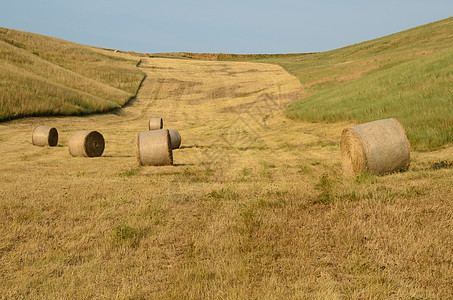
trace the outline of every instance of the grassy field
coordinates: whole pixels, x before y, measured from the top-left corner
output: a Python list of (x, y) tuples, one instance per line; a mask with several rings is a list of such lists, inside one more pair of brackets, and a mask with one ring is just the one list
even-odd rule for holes
[(353, 121), (358, 124), (379, 119), (394, 117), (402, 123), (413, 147), (420, 150), (430, 150), (437, 149), (453, 142), (453, 120), (450, 114), (453, 108), (453, 17), (388, 36), (328, 52), (309, 54), (254, 55), (204, 54), (185, 53), (160, 54), (160, 56), (218, 60), (229, 60), (271, 63), (280, 65), (300, 80), (303, 86), (302, 99), (293, 103), (288, 107), (287, 114), (290, 118), (319, 122)]
[(99, 49), (40, 35), (0, 28), (0, 121), (25, 116), (62, 115), (74, 115), (107, 111), (120, 107), (134, 96), (144, 75), (136, 66), (139, 61), (137, 57), (128, 56), (111, 51)]
[[(453, 283), (452, 147), (430, 152), (412, 152), (410, 171), (379, 177), (365, 174), (354, 178), (342, 177), (338, 143), (341, 132), (351, 122), (315, 123), (287, 118), (285, 107), (305, 93), (305, 85), (276, 65), (239, 62), (217, 62), (155, 58), (143, 60), (140, 69), (147, 75), (135, 100), (126, 107), (114, 113), (93, 116), (28, 118), (0, 123), (0, 155), (4, 160), (0, 171), (0, 298), (9, 299), (97, 298), (144, 299), (444, 299), (451, 298)], [(174, 166), (158, 167), (138, 167), (135, 156), (135, 134), (146, 130), (149, 116), (163, 117), (165, 127), (178, 129), (182, 137), (182, 148), (174, 151)], [(105, 154), (98, 158), (71, 158), (66, 144), (72, 131), (81, 129), (99, 130), (106, 139)], [(54, 125), (60, 132), (60, 145), (54, 149), (31, 146), (31, 133), (35, 125)]]

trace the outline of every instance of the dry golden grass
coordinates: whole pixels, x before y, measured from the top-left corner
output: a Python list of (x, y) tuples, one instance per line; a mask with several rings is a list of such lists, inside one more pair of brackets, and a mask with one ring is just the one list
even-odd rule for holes
[[(317, 299), (356, 298), (445, 299), (451, 297), (453, 282), (453, 231), (451, 146), (437, 152), (413, 152), (410, 171), (382, 177), (364, 175), (350, 179), (341, 177), (339, 142), (341, 132), (349, 123), (320, 124), (285, 119), (284, 107), (301, 95), (301, 83), (278, 66), (264, 64), (153, 59), (145, 60), (141, 67), (148, 75), (134, 102), (115, 114), (82, 117), (30, 118), (0, 124), (0, 154), (4, 161), (0, 168), (0, 298), (84, 298), (263, 299), (301, 298)], [(182, 137), (182, 148), (174, 151), (174, 166), (156, 167), (138, 167), (135, 156), (135, 134), (147, 129), (149, 116), (162, 116), (165, 127), (177, 129)], [(98, 130), (106, 140), (104, 156), (97, 158), (71, 158), (66, 147), (71, 132), (83, 129)], [(55, 148), (33, 147), (30, 142), (32, 129), (38, 124), (55, 126), (60, 132), (60, 146)]]

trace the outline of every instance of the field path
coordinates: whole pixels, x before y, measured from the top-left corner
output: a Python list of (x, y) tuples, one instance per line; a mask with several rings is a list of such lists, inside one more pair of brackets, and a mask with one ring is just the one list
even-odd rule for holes
[[(406, 209), (421, 216), (431, 202), (422, 192), (431, 185), (428, 171), (410, 172), (377, 178), (365, 177), (357, 181), (342, 178), (338, 144), (341, 131), (348, 123), (318, 124), (290, 120), (284, 117), (284, 107), (299, 97), (301, 90), (300, 82), (277, 65), (237, 62), (213, 62), (189, 60), (149, 58), (139, 65), (147, 75), (136, 98), (124, 108), (113, 113), (80, 117), (25, 118), (0, 124), (0, 296), (7, 298), (169, 298), (212, 299), (305, 298), (307, 293), (316, 298), (339, 298), (355, 286), (359, 294), (365, 281), (373, 296), (380, 295), (382, 282), (391, 282), (385, 291), (401, 286), (394, 274), (402, 278), (421, 273), (405, 267), (406, 263), (388, 264), (388, 274), (381, 273), (387, 259), (405, 262), (407, 245), (413, 245), (414, 257), (419, 257), (420, 242), (416, 237), (421, 235), (445, 241), (436, 222), (414, 227)], [(163, 117), (165, 128), (178, 129), (182, 138), (182, 148), (173, 152), (174, 166), (138, 168), (135, 153), (136, 133), (147, 130), (149, 117)], [(107, 144), (103, 156), (96, 158), (73, 158), (68, 154), (67, 143), (71, 132), (84, 129), (100, 131)], [(33, 128), (38, 125), (55, 126), (59, 132), (59, 146), (54, 148), (33, 146), (30, 141)], [(412, 157), (415, 167), (428, 166), (430, 160), (446, 160), (453, 150), (425, 155), (424, 162), (416, 152)], [(372, 243), (362, 261), (364, 236), (383, 236)], [(448, 218), (449, 209), (440, 205), (435, 208), (440, 220)], [(411, 233), (402, 241), (397, 228)], [(449, 187), (446, 177), (434, 182)], [(352, 266), (358, 265), (371, 266), (365, 272)], [(438, 189), (447, 196), (452, 194), (448, 189)], [(440, 286), (439, 291), (446, 294), (448, 287)], [(438, 254), (452, 257), (447, 250)], [(382, 275), (392, 279), (381, 280)]]

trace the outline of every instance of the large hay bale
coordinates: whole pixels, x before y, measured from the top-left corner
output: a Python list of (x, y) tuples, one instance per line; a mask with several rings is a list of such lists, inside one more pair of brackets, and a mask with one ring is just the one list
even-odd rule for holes
[(103, 137), (100, 133), (96, 131), (83, 130), (74, 132), (69, 139), (68, 147), (69, 149), (69, 153), (73, 156), (96, 157), (101, 156), (104, 150), (105, 146), (105, 142)]
[(398, 171), (403, 171), (408, 170), (410, 162), (410, 148), (408, 139), (402, 126), (397, 120), (392, 118), (367, 123), (344, 129), (341, 136), (340, 148), (343, 170), (346, 175), (355, 175), (367, 171), (372, 174), (381, 175)]
[(167, 129), (169, 130), (170, 138), (172, 149), (177, 149), (180, 147), (181, 143), (181, 137), (178, 131), (173, 129)]
[(171, 144), (169, 131), (166, 129), (162, 129), (160, 130), (155, 130), (144, 132), (139, 132), (137, 135), (137, 158), (139, 165), (149, 165), (154, 166), (169, 165), (173, 164), (172, 148)]
[(155, 118), (151, 117), (149, 120), (149, 130), (158, 130), (163, 128), (163, 122), (162, 118)]
[(38, 126), (34, 128), (32, 135), (32, 144), (38, 146), (44, 147), (45, 146), (50, 146), (52, 147), (57, 145), (58, 141), (58, 132), (55, 128), (48, 126)]

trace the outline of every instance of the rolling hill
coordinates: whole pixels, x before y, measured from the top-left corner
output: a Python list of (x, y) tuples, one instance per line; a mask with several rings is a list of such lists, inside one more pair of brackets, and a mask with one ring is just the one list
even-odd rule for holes
[(288, 106), (286, 115), (290, 118), (318, 122), (352, 121), (358, 123), (393, 117), (398, 119), (404, 126), (412, 146), (420, 150), (433, 150), (453, 142), (453, 119), (450, 114), (453, 109), (453, 17), (373, 40), (326, 52), (307, 54), (247, 55), (180, 53), (154, 54), (158, 57), (174, 57), (213, 60), (246, 61), (278, 64), (297, 77), (303, 85), (303, 98)]
[(120, 107), (134, 96), (144, 76), (143, 72), (136, 68), (139, 58), (92, 47), (82, 45), (46, 36), (13, 30), (0, 27), (0, 121), (25, 116), (61, 115), (75, 115), (107, 111)]

